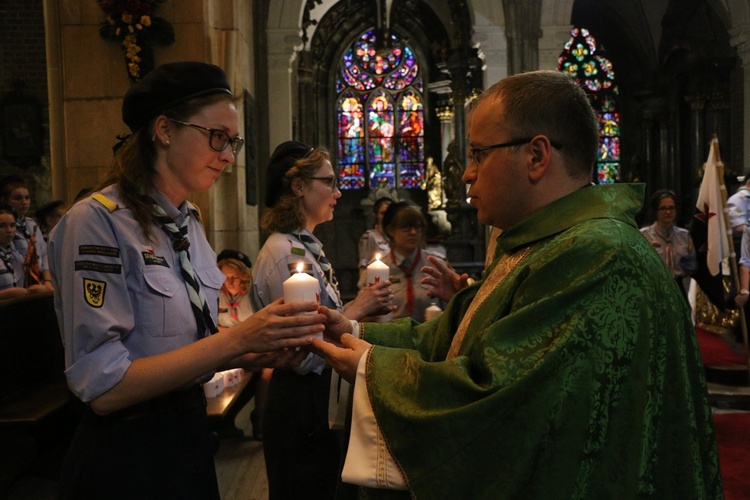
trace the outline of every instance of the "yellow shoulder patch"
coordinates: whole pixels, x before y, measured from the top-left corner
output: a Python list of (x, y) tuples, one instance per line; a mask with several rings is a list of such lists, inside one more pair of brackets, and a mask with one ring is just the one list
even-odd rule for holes
[(92, 195), (92, 198), (104, 206), (110, 212), (112, 212), (118, 208), (117, 203), (112, 200), (104, 195), (100, 193), (96, 193)]
[(193, 210), (190, 211), (194, 213), (193, 214), (198, 222), (202, 222), (202, 217), (201, 212), (199, 208), (196, 204), (193, 204)]
[(103, 306), (104, 302), (106, 286), (107, 286), (106, 282), (84, 278), (83, 282), (84, 288), (84, 295), (86, 303), (95, 308), (99, 308)]

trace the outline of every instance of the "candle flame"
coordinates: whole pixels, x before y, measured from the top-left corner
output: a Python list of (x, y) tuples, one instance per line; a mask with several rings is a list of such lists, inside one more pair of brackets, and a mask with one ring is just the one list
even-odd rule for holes
[(302, 272), (304, 268), (304, 264), (303, 262), (299, 262), (296, 267), (297, 273), (301, 273)]
[(381, 257), (381, 254), (380, 253), (376, 253), (375, 256), (375, 260), (380, 261)]

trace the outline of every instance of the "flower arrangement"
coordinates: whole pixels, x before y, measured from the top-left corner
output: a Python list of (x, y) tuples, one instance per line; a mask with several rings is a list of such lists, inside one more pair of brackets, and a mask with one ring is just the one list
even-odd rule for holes
[(98, 5), (107, 16), (106, 20), (102, 22), (99, 31), (102, 38), (120, 41), (123, 47), (129, 78), (133, 83), (139, 80), (154, 68), (154, 61), (152, 45), (160, 45), (164, 46), (172, 44), (175, 40), (174, 30), (170, 23), (162, 18), (153, 16), (154, 11), (167, 0), (97, 0)]

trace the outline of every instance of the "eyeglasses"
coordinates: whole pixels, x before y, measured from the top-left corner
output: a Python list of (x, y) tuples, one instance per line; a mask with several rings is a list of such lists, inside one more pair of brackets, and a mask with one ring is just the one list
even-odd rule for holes
[(309, 177), (309, 179), (316, 180), (320, 180), (320, 181), (325, 183), (327, 186), (333, 190), (337, 190), (338, 188), (338, 178), (335, 176), (327, 176), (325, 177)]
[(221, 130), (209, 128), (171, 118), (168, 118), (171, 122), (209, 132), (209, 145), (214, 151), (221, 152), (230, 146), (235, 159), (244, 145), (244, 139), (239, 136), (232, 138), (225, 132)]
[(234, 276), (230, 277), (227, 277), (225, 281), (231, 283), (240, 283), (247, 280), (245, 278), (238, 276)]
[(407, 233), (413, 230), (420, 232), (424, 230), (424, 226), (420, 224), (419, 225), (413, 224), (407, 224), (403, 225), (397, 226), (397, 229), (403, 232)]
[(664, 207), (658, 207), (658, 211), (662, 212), (675, 211), (677, 207), (673, 206), (666, 206)]
[[(534, 137), (522, 138), (503, 143), (476, 148), (470, 148), (468, 156), (474, 163), (478, 165), (481, 159), (480, 154), (488, 150), (504, 148), (522, 145), (530, 142)], [(562, 149), (563, 145), (555, 141), (550, 140), (550, 144), (557, 149)]]

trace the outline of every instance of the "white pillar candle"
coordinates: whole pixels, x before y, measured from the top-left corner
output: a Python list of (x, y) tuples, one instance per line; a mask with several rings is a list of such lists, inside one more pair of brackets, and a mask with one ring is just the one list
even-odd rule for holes
[(319, 281), (302, 271), (304, 264), (300, 262), (297, 266), (297, 272), (295, 273), (283, 283), (283, 288), (285, 303), (311, 301), (319, 303), (319, 296), (320, 286)]
[(371, 286), (378, 283), (389, 280), (390, 274), (390, 270), (388, 266), (380, 261), (380, 255), (379, 253), (375, 255), (375, 260), (367, 266), (366, 274), (367, 280), (367, 286)]
[(433, 303), (428, 307), (425, 310), (425, 321), (429, 321), (440, 315), (443, 311), (440, 307)]

